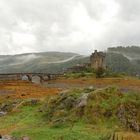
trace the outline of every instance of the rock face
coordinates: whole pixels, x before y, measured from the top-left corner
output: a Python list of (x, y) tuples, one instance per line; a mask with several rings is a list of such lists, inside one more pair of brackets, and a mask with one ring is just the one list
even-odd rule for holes
[(118, 110), (118, 111), (117, 115), (122, 124), (129, 129), (130, 129), (136, 132), (140, 132), (140, 120), (139, 116), (140, 118), (139, 109), (138, 111), (139, 107), (138, 107), (132, 103), (132, 104), (121, 105)]

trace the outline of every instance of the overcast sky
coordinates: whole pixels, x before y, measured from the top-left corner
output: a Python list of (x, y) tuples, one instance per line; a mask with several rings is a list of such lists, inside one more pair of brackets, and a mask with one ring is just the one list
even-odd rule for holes
[(0, 0), (0, 54), (14, 54), (31, 52), (54, 51), (60, 51), (75, 52), (83, 54), (88, 54), (92, 51), (96, 49), (100, 50), (104, 50), (109, 47), (121, 45), (140, 45), (140, 0)]

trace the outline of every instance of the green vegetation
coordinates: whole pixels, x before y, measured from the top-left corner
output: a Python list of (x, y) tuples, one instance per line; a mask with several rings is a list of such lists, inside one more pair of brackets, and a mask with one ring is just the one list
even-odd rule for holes
[(68, 78), (72, 79), (71, 78), (75, 79), (80, 78), (88, 78), (95, 77), (96, 76), (95, 72), (79, 72), (75, 73), (66, 73), (64, 77), (65, 78), (70, 79)]
[(95, 78), (107, 78), (111, 77), (109, 78), (114, 77), (121, 78), (127, 76), (128, 74), (123, 73), (119, 72), (121, 73), (113, 72), (110, 70), (105, 70), (101, 68), (97, 69), (99, 70), (96, 70), (89, 68), (85, 70), (80, 72), (73, 72), (65, 73), (64, 78), (67, 79), (71, 79), (84, 78), (82, 79), (87, 78), (92, 78), (90, 77)]
[[(21, 137), (27, 135), (33, 140), (50, 140), (108, 140), (112, 133), (118, 131), (126, 130), (129, 126), (133, 125), (131, 123), (135, 122), (140, 123), (139, 117), (140, 115), (140, 95), (136, 93), (123, 94), (115, 87), (107, 87), (109, 88), (97, 89), (87, 89), (89, 88), (81, 89), (74, 89), (67, 92), (52, 96), (48, 97), (41, 101), (35, 103), (28, 100), (20, 100), (19, 103), (23, 103), (15, 111), (11, 111), (5, 116), (0, 118), (0, 129), (9, 133), (16, 137)], [(126, 125), (122, 122), (121, 118), (126, 119), (131, 119), (131, 121)], [(123, 112), (122, 111), (126, 112), (124, 117), (123, 114), (119, 114)], [(136, 131), (134, 127), (129, 127), (134, 131)], [(122, 105), (125, 108), (121, 109)], [(133, 110), (135, 112), (130, 112)]]
[(126, 73), (130, 75), (139, 76), (140, 74), (140, 54), (139, 56), (140, 51), (140, 47), (136, 46), (130, 46), (126, 47), (120, 46), (115, 48), (108, 48), (106, 61), (107, 63), (108, 68), (113, 72), (118, 73), (116, 72), (122, 73)]
[[(96, 127), (100, 127), (101, 130), (106, 130), (107, 135), (109, 131), (113, 133), (113, 131), (122, 130), (124, 126), (124, 128), (128, 128), (134, 131), (139, 131), (139, 127), (137, 130), (137, 126), (139, 126), (140, 128), (140, 122), (139, 118), (140, 112), (139, 110), (140, 106), (140, 98), (139, 94), (133, 94), (133, 98), (131, 94), (122, 94), (117, 88), (113, 87), (109, 87), (109, 88), (93, 90), (86, 92), (85, 88), (83, 91), (80, 90), (67, 93), (60, 95), (55, 96), (48, 99), (44, 107), (45, 116), (44, 114), (44, 116), (50, 127), (54, 128), (58, 128), (61, 126), (74, 125), (80, 121), (81, 122), (82, 121), (83, 123), (92, 125)], [(105, 135), (104, 133), (101, 134)], [(112, 127), (115, 126), (117, 127)]]
[(140, 51), (140, 47), (138, 46), (126, 46), (128, 47), (121, 46), (117, 46), (119, 47), (108, 48), (108, 52), (119, 53), (124, 55), (131, 59), (140, 59), (140, 55), (139, 57)]
[(105, 74), (105, 70), (104, 69), (100, 67), (101, 68), (99, 68), (95, 71), (96, 77), (97, 78), (101, 78), (106, 75), (103, 74)]
[[(42, 116), (43, 114), (38, 112), (40, 105), (35, 105), (37, 106), (25, 106), (21, 107), (19, 112), (11, 113), (10, 112), (7, 116), (0, 118), (0, 129), (12, 128), (11, 129), (10, 131), (15, 131), (11, 133), (11, 134), (16, 137), (21, 137), (26, 135), (30, 137), (33, 140), (46, 140), (47, 137), (47, 140), (62, 140), (60, 139), (67, 140), (98, 140), (106, 134), (100, 134), (100, 130), (94, 131), (93, 130), (92, 126), (86, 124), (82, 122), (80, 122), (76, 123), (72, 128), (71, 125), (65, 126), (61, 126), (57, 128), (50, 128), (50, 127), (46, 122)], [(7, 129), (8, 131), (10, 130), (8, 129)]]

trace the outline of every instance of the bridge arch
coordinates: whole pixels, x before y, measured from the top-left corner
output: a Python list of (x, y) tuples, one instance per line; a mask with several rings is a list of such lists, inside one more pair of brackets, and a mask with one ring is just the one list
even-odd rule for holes
[(27, 74), (23, 74), (22, 76), (21, 74), (21, 79), (24, 80), (28, 81), (32, 81), (32, 76)]
[(9, 78), (10, 76), (10, 79), (15, 80), (26, 80), (32, 82), (32, 79), (33, 81), (34, 77), (38, 77), (40, 81), (40, 82), (54, 80), (58, 77), (57, 76), (61, 75), (59, 74), (60, 75), (56, 74), (41, 73), (9, 73), (5, 74), (0, 74), (1, 77), (0, 78), (3, 77), (3, 80), (5, 78), (6, 80), (7, 76)]
[(32, 75), (32, 82), (37, 83), (42, 83), (44, 81), (44, 77), (42, 75), (36, 74), (37, 75)]

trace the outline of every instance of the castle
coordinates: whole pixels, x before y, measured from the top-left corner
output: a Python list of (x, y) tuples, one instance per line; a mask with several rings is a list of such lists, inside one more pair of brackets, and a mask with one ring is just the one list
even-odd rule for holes
[(86, 70), (88, 68), (92, 68), (96, 70), (100, 69), (101, 68), (105, 70), (106, 68), (106, 58), (105, 60), (106, 56), (105, 53), (101, 52), (97, 52), (97, 50), (95, 50), (95, 52), (90, 55), (90, 63), (78, 64), (72, 67), (66, 69), (67, 72), (80, 72)]
[(97, 50), (95, 50), (95, 52), (91, 54), (90, 59), (91, 68), (95, 69), (96, 70), (100, 68), (105, 69), (106, 69), (106, 65), (105, 58), (106, 57), (105, 53), (101, 52), (97, 52)]

